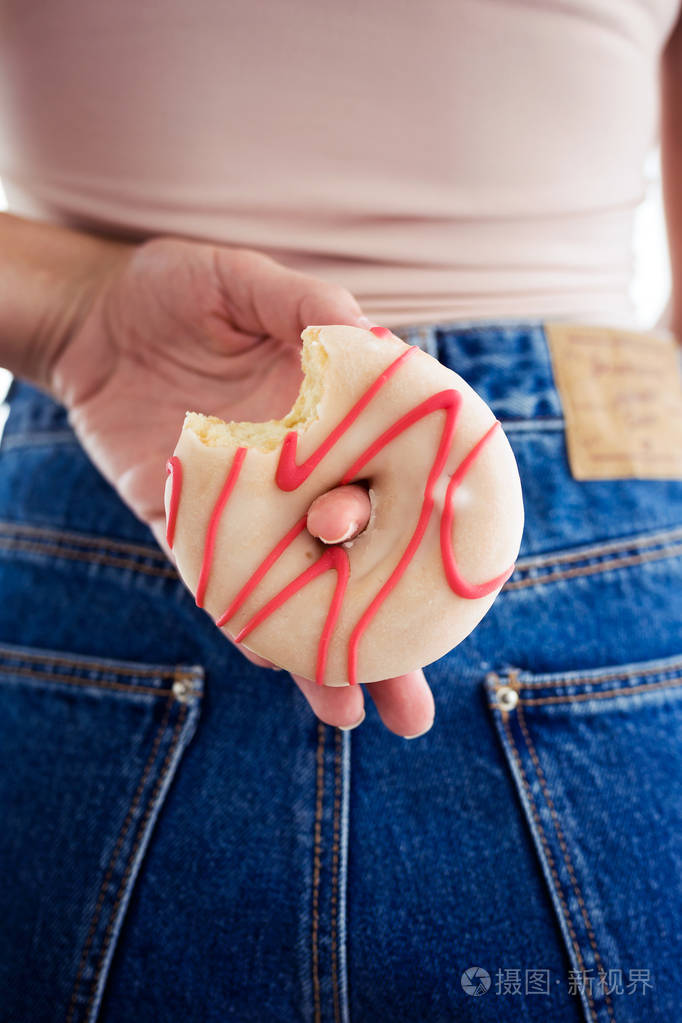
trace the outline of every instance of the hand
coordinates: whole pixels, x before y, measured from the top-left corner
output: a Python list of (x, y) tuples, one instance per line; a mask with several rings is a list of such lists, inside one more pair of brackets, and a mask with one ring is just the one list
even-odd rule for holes
[[(69, 409), (71, 422), (89, 456), (136, 514), (149, 525), (165, 550), (163, 492), (164, 465), (173, 449), (186, 409), (202, 410), (228, 420), (259, 421), (282, 417), (295, 401), (301, 382), (300, 333), (309, 323), (363, 323), (360, 307), (345, 289), (290, 270), (257, 252), (160, 238), (142, 245), (119, 248), (95, 287), (87, 310), (56, 354), (49, 370), (50, 388)], [(368, 689), (387, 728), (401, 735), (411, 736), (429, 729), (434, 717), (433, 697), (421, 671), (371, 684)], [(358, 487), (344, 487), (320, 497), (310, 507), (309, 531), (330, 542), (338, 540), (355, 521), (354, 534), (365, 526), (369, 512), (368, 496)], [(320, 719), (334, 726), (353, 727), (363, 718), (363, 687), (324, 687), (302, 677), (293, 677)], [(269, 664), (240, 647), (254, 663)]]

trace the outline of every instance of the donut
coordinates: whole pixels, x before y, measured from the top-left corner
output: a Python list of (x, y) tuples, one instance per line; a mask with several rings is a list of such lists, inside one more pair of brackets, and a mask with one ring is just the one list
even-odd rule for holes
[[(295, 405), (283, 419), (264, 423), (226, 423), (214, 416), (188, 411), (167, 470), (165, 496), (167, 539), (179, 572), (197, 602), (232, 639), (284, 669), (330, 686), (366, 683), (397, 676), (437, 660), (464, 639), (482, 619), (515, 566), (524, 525), (520, 478), (511, 446), (490, 408), (461, 377), (416, 346), (407, 345), (385, 327), (309, 326), (301, 333), (303, 382)], [(313, 500), (335, 486), (357, 481), (369, 490), (371, 517), (363, 533), (346, 542), (328, 546), (307, 533), (305, 516)]]

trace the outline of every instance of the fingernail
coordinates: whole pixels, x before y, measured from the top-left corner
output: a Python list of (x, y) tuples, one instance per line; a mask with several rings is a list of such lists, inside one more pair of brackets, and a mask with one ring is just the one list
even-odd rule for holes
[(364, 720), (367, 712), (363, 709), (362, 716), (353, 724), (349, 726), (338, 726), (340, 730), (345, 731), (349, 731), (354, 729), (358, 727)]
[(367, 317), (363, 315), (363, 316), (358, 317), (357, 321), (358, 325), (364, 328), (368, 329), (377, 325)]
[(418, 733), (416, 733), (409, 735), (401, 736), (405, 739), (409, 740), (417, 738), (424, 735), (432, 728), (433, 724), (433, 719), (430, 724), (423, 730)]
[(358, 531), (359, 525), (358, 521), (352, 520), (349, 524), (346, 530), (342, 535), (335, 539), (320, 536), (319, 539), (326, 544), (338, 544), (349, 539)]

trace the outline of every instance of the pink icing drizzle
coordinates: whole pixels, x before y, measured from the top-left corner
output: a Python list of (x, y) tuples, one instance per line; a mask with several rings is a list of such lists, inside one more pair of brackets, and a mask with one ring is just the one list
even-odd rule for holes
[(262, 562), (239, 592), (225, 611), (215, 623), (220, 627), (224, 626), (233, 616), (250, 595), (274, 563), (301, 532), (305, 529), (307, 516), (303, 516), (287, 534), (279, 541)]
[[(342, 477), (342, 484), (349, 483), (376, 454), (403, 432), (432, 412), (445, 411), (445, 420), (437, 451), (429, 473), (417, 525), (396, 567), (363, 613), (352, 632), (348, 648), (348, 675), (350, 684), (357, 684), (358, 649), (361, 638), (384, 601), (399, 581), (421, 543), (434, 507), (433, 491), (447, 461), (462, 400), (460, 392), (449, 389), (435, 394), (401, 417), (369, 445)], [(348, 555), (341, 546), (328, 548), (316, 562), (292, 580), (254, 614), (234, 638), (240, 642), (307, 584), (328, 570), (336, 570), (337, 581), (318, 646), (316, 682), (323, 684), (329, 646), (342, 605), (350, 570)], [(284, 439), (276, 472), (276, 483), (282, 491), (293, 491), (303, 483), (379, 391), (417, 349), (411, 346), (381, 373), (347, 414), (318, 447), (300, 466), (295, 463), (299, 434), (292, 430)], [(440, 527), (442, 561), (448, 584), (457, 595), (469, 599), (483, 597), (499, 587), (512, 574), (514, 563), (492, 579), (479, 584), (468, 583), (459, 572), (452, 547), (453, 503), (454, 494), (481, 451), (500, 425), (497, 419), (466, 455), (450, 479), (446, 493)], [(213, 558), (217, 531), (224, 508), (236, 484), (246, 453), (246, 448), (238, 448), (209, 520), (196, 598), (197, 605), (202, 607)], [(306, 521), (305, 515), (282, 537), (263, 560), (216, 622), (223, 627), (240, 608), (281, 555), (304, 529)], [(386, 328), (377, 327), (371, 329), (378, 337), (391, 336)], [(172, 497), (169, 521), (173, 513)]]
[(306, 481), (312, 472), (338, 440), (348, 429), (378, 392), (401, 367), (418, 349), (414, 346), (409, 348), (382, 372), (341, 421), (300, 467), (295, 463), (296, 451), (299, 434), (292, 430), (284, 439), (276, 474), (276, 483), (282, 491), (293, 491)]
[(287, 585), (258, 611), (247, 623), (235, 637), (235, 642), (239, 643), (265, 619), (316, 577), (330, 569), (335, 569), (337, 573), (337, 581), (334, 593), (320, 638), (316, 668), (316, 682), (323, 685), (328, 648), (341, 607), (350, 572), (349, 560), (346, 551), (340, 547), (331, 547), (314, 563)]
[(459, 572), (452, 547), (452, 530), (454, 515), (454, 493), (464, 478), (480, 451), (500, 425), (500, 421), (496, 420), (488, 430), (464, 458), (451, 478), (445, 496), (440, 529), (442, 559), (448, 582), (452, 590), (463, 598), (474, 599), (484, 596), (505, 582), (512, 573), (514, 565), (506, 569), (487, 583), (475, 584), (468, 583)]
[(166, 540), (168, 545), (172, 550), (174, 539), (176, 522), (182, 486), (182, 466), (180, 460), (177, 456), (173, 456), (166, 462), (166, 474), (171, 476), (171, 491), (169, 505), (169, 510), (167, 519)]
[(217, 531), (223, 510), (236, 484), (246, 453), (247, 448), (239, 447), (236, 451), (230, 470), (212, 512), (207, 531), (202, 564), (195, 597), (197, 606), (202, 608), (213, 558)]

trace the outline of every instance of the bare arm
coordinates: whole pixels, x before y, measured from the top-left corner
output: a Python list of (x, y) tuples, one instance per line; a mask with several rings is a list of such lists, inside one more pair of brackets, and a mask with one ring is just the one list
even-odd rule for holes
[(5, 214), (0, 214), (0, 364), (13, 372), (47, 389), (50, 366), (86, 313), (94, 295), (109, 275), (116, 270), (131, 247), (123, 244), (70, 230)]

